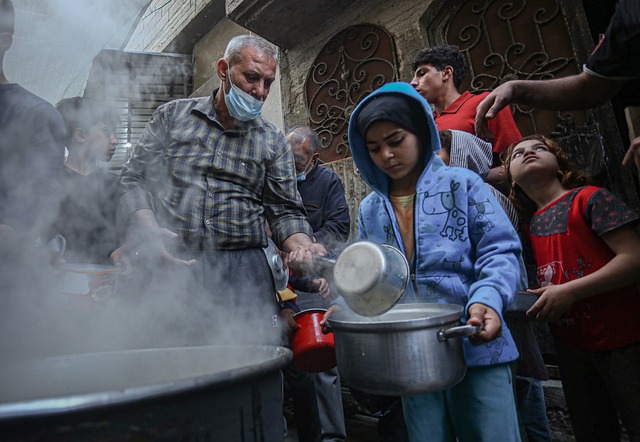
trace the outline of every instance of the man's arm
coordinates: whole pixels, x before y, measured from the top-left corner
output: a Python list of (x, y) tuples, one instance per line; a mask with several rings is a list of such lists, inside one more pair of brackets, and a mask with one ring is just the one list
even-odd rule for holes
[(545, 109), (574, 110), (590, 108), (603, 103), (620, 91), (625, 81), (606, 79), (585, 72), (579, 74), (552, 80), (515, 80), (507, 82), (499, 86), (480, 102), (476, 109), (475, 126), (476, 134), (482, 138), (491, 137), (488, 127), (488, 121), (496, 116), (498, 112), (510, 104), (522, 104)]

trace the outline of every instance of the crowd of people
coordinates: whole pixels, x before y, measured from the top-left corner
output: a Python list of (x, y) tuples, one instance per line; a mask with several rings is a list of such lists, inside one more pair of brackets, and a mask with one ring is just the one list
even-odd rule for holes
[[(576, 440), (619, 441), (621, 421), (630, 440), (640, 440), (640, 334), (633, 321), (640, 313), (638, 215), (608, 190), (591, 185), (590, 179), (555, 142), (544, 135), (522, 136), (507, 105), (520, 102), (543, 108), (575, 109), (596, 106), (640, 78), (640, 5), (632, 0), (621, 0), (603, 39), (578, 75), (547, 81), (510, 80), (492, 91), (476, 95), (459, 89), (465, 74), (465, 59), (455, 45), (428, 46), (415, 55), (411, 82), (389, 82), (362, 99), (350, 116), (348, 138), (353, 161), (372, 192), (359, 204), (357, 239), (395, 246), (407, 257), (412, 278), (399, 302), (453, 304), (463, 307), (465, 323), (480, 326), (479, 332), (463, 340), (466, 373), (461, 382), (440, 392), (385, 398), (354, 392), (354, 397), (387, 403), (390, 426), (380, 431), (381, 441), (551, 440), (540, 381), (549, 378), (531, 326), (537, 320), (548, 324), (554, 339), (562, 381)], [(308, 272), (314, 255), (338, 254), (350, 239), (351, 221), (344, 188), (337, 174), (319, 162), (318, 136), (312, 127), (296, 126), (285, 135), (260, 114), (275, 78), (279, 55), (275, 46), (254, 35), (233, 36), (214, 68), (221, 83), (210, 96), (172, 101), (157, 107), (119, 177), (100, 166), (114, 155), (119, 115), (106, 104), (87, 97), (64, 98), (55, 107), (5, 77), (2, 61), (12, 42), (15, 17), (11, 0), (0, 0), (0, 152), (3, 158), (0, 180), (0, 285), (2, 310), (11, 312), (10, 297), (24, 296), (36, 286), (18, 270), (36, 255), (38, 266), (53, 267), (61, 261), (144, 269), (146, 273), (129, 287), (151, 294), (173, 281), (182, 280), (181, 292), (202, 300), (225, 315), (251, 321), (252, 334), (235, 342), (287, 345), (287, 336), (296, 332), (295, 313), (306, 308), (325, 308), (324, 324), (344, 305), (327, 272)], [(305, 373), (290, 365), (282, 371), (292, 395), (300, 442), (347, 441), (339, 367), (320, 373)], [(279, 294), (263, 251), (271, 237), (291, 271), (286, 300)], [(505, 318), (504, 312), (520, 289), (539, 296), (522, 321)], [(640, 168), (640, 138), (633, 140), (622, 165)], [(63, 257), (46, 245), (58, 234), (67, 239)], [(188, 336), (189, 345), (207, 344), (206, 333), (198, 330)]]

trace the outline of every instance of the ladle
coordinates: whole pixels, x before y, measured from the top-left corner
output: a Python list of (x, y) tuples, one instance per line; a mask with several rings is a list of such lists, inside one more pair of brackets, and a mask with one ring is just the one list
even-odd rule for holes
[(359, 241), (348, 246), (340, 253), (337, 259), (328, 258), (318, 255), (313, 256), (314, 262), (325, 267), (333, 268), (334, 283), (347, 304), (355, 313), (365, 316), (377, 316), (389, 310), (398, 302), (405, 290), (410, 277), (409, 265), (404, 255), (400, 250), (388, 245), (382, 245), (367, 241)]

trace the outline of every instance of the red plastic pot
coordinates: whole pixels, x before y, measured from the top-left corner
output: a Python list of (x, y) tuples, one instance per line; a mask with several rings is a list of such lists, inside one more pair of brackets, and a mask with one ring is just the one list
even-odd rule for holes
[(301, 371), (314, 373), (326, 371), (336, 366), (336, 359), (333, 333), (324, 334), (319, 323), (326, 312), (324, 309), (308, 309), (297, 313), (293, 317), (299, 326), (291, 338), (291, 348), (294, 354), (293, 361), (293, 366)]

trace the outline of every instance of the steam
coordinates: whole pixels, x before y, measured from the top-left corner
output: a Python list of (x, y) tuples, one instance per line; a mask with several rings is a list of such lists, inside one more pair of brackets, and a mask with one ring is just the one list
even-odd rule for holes
[[(75, 294), (76, 298), (60, 290), (64, 268), (52, 266), (50, 252), (44, 243), (37, 247), (33, 244), (21, 244), (15, 248), (0, 244), (2, 263), (0, 270), (0, 358), (5, 361), (89, 352), (159, 347), (204, 345), (273, 344), (279, 333), (272, 323), (276, 293), (262, 295), (263, 303), (257, 302), (251, 293), (218, 293), (216, 285), (204, 287), (193, 277), (198, 268), (168, 271), (156, 262), (141, 260), (127, 273), (120, 275), (116, 294), (100, 303), (88, 303), (87, 294)], [(147, 0), (50, 0), (46, 2), (14, 0), (16, 11), (16, 29), (14, 46), (6, 53), (4, 66), (8, 78), (53, 103), (62, 98), (82, 95), (93, 57), (110, 45), (122, 46), (122, 41), (117, 39), (127, 32)], [(42, 224), (52, 224), (58, 213), (40, 213)], [(0, 169), (0, 173), (16, 172), (5, 160)], [(29, 204), (29, 193), (24, 194), (24, 204)], [(93, 214), (99, 219), (103, 214)]]
[(8, 78), (20, 84), (51, 103), (55, 103), (63, 98), (82, 95), (91, 67), (91, 62), (102, 49), (114, 49), (122, 46), (141, 11), (148, 4), (148, 0), (49, 0), (45, 1), (13, 0), (16, 11), (16, 24), (12, 48), (6, 53), (4, 67)]

